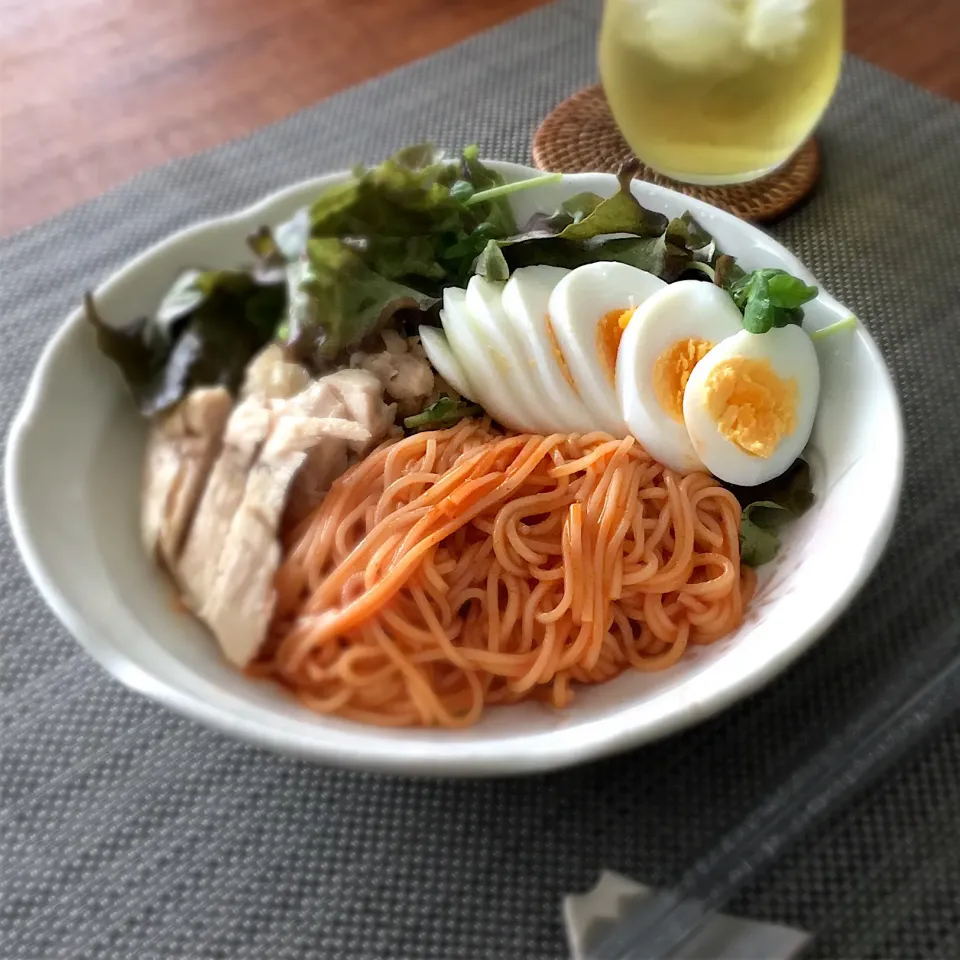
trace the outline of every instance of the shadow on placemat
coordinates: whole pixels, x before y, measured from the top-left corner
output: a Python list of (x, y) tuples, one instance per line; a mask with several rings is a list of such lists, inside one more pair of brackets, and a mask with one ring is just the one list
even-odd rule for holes
[[(935, 98), (858, 61), (852, 61), (819, 136), (827, 162), (813, 200), (774, 230), (871, 329), (890, 363), (903, 396), (909, 450), (903, 509), (889, 552), (859, 601), (810, 655), (764, 692), (698, 728), (642, 750), (566, 773), (513, 781), (459, 782), (407, 781), (325, 770), (252, 750), (180, 720), (113, 684), (70, 642), (40, 602), (15, 556), (5, 524), (0, 530), (0, 675), (3, 897), (0, 901), (0, 956), (7, 958), (338, 958), (561, 957), (560, 896), (589, 886), (606, 867), (659, 886), (671, 882), (693, 857), (853, 712), (881, 676), (915, 659), (922, 640), (956, 612), (960, 565), (960, 441), (955, 413), (960, 409), (960, 280), (951, 243), (960, 215), (960, 106)], [(594, 79), (595, 2), (565, 0), (227, 146), (165, 167), (0, 245), (0, 429), (4, 434), (42, 344), (85, 287), (95, 284), (134, 252), (189, 221), (241, 206), (279, 185), (362, 159), (376, 160), (403, 143), (429, 136), (450, 147), (477, 140), (487, 155), (524, 161), (536, 123), (560, 100)], [(813, 957), (956, 957), (960, 934), (960, 724), (953, 723), (911, 762), (813, 835), (734, 905), (734, 911), (816, 930)]]

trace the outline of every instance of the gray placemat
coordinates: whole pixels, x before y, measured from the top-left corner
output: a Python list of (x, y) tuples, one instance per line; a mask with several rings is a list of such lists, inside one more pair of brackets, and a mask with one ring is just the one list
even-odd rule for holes
[[(960, 440), (960, 274), (954, 261), (960, 214), (960, 108), (852, 59), (822, 131), (826, 171), (810, 203), (774, 230), (870, 326), (889, 361), (904, 397), (909, 453), (903, 513), (888, 556), (856, 605), (808, 657), (762, 694), (683, 735), (628, 755), (570, 772), (521, 780), (476, 782), (404, 781), (322, 769), (241, 746), (168, 714), (104, 677), (46, 612), (15, 556), (6, 525), (0, 525), (0, 791), (0, 958), (136, 957), (140, 960), (335, 958), (551, 958), (565, 955), (558, 909), (562, 893), (587, 888), (604, 866), (657, 885), (671, 882), (699, 850), (843, 720), (884, 673), (914, 662), (923, 643), (956, 615), (960, 567)], [(564, 0), (462, 45), (351, 91), (246, 139), (148, 173), (109, 194), (2, 242), (0, 249), (0, 430), (4, 434), (45, 338), (87, 288), (142, 248), (190, 221), (236, 208), (281, 185), (362, 159), (373, 161), (406, 142), (429, 136), (450, 147), (477, 140), (487, 155), (525, 161), (535, 123), (560, 99), (593, 79), (597, 2)], [(955, 957), (960, 949), (960, 724), (953, 724), (845, 814), (833, 818), (734, 905), (737, 910), (818, 931), (814, 955), (824, 957)]]

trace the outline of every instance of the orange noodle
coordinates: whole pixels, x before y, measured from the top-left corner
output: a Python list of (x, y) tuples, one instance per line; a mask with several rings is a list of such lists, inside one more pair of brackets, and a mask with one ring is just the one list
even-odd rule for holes
[(739, 626), (754, 580), (739, 558), (740, 508), (734, 496), (705, 473), (680, 476), (653, 460), (633, 438), (619, 440), (602, 433), (544, 436), (503, 434), (484, 420), (466, 420), (447, 430), (422, 433), (383, 445), (341, 477), (317, 509), (287, 537), (285, 558), (276, 575), (276, 609), (268, 641), (253, 672), (280, 680), (313, 709), (375, 724), (465, 726), (476, 722), (486, 705), (539, 698), (561, 707), (570, 701), (575, 683), (602, 683), (629, 667), (652, 672), (675, 664), (690, 644), (709, 644)]

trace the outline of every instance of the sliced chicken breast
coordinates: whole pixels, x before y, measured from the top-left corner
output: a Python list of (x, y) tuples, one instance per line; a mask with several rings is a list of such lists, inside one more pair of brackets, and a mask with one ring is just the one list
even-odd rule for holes
[(274, 608), (273, 579), (282, 554), (277, 536), (282, 524), (312, 508), (349, 463), (384, 437), (394, 422), (394, 406), (384, 403), (382, 386), (373, 374), (360, 370), (343, 370), (316, 381), (288, 400), (266, 397), (262, 392), (251, 394), (233, 410), (224, 432), (223, 449), (213, 468), (176, 571), (186, 602), (211, 629), (229, 660), (243, 667), (254, 658), (265, 637)]
[(183, 591), (183, 599), (196, 613), (201, 611), (206, 597), (210, 595), (217, 583), (220, 555), (234, 517), (242, 503), (250, 470), (256, 462), (273, 422), (269, 401), (254, 398), (239, 403), (230, 416), (224, 432), (222, 450), (214, 464), (185, 542), (182, 554), (174, 573)]
[(145, 453), (141, 502), (141, 533), (146, 550), (169, 569), (175, 568), (188, 530), (215, 459), (220, 454), (223, 431), (233, 403), (228, 391), (218, 387), (195, 390), (167, 416), (151, 425)]
[(414, 399), (429, 396), (434, 387), (434, 373), (428, 362), (409, 353), (395, 354), (385, 351), (380, 353), (357, 356), (357, 366), (361, 369), (370, 371), (377, 377), (390, 397), (396, 400)]
[[(306, 461), (294, 480), (287, 503), (286, 522), (292, 526), (299, 524), (318, 504), (335, 479), (343, 473), (349, 465), (364, 455), (385, 437), (393, 427), (395, 416), (395, 405), (384, 403), (382, 387), (375, 376), (364, 370), (341, 370), (317, 381), (330, 391), (329, 400), (331, 406), (327, 409), (316, 399), (307, 402), (314, 404), (319, 416), (333, 416), (352, 420), (366, 429), (369, 438), (362, 440), (352, 440), (345, 437), (338, 443), (328, 438), (308, 451)], [(299, 403), (308, 395), (304, 393), (295, 401)]]
[(395, 331), (387, 330), (381, 334), (385, 350), (378, 352), (367, 352), (359, 351), (351, 355), (350, 362), (351, 367), (370, 371), (378, 378), (387, 395), (394, 400), (407, 401), (427, 398), (433, 393), (435, 384), (434, 372), (419, 342), (419, 337), (405, 338)]
[(259, 396), (278, 399), (288, 399), (305, 390), (310, 384), (312, 379), (307, 369), (299, 363), (286, 360), (283, 349), (279, 344), (270, 344), (252, 359), (247, 367), (240, 395), (242, 399), (252, 396)]
[(278, 534), (291, 482), (307, 460), (307, 450), (322, 449), (328, 441), (366, 442), (369, 432), (354, 421), (331, 418), (312, 418), (287, 415), (280, 417), (249, 474), (243, 499), (233, 519), (222, 549), (216, 581), (199, 612), (219, 641), (228, 659), (242, 667), (256, 655), (264, 639), (272, 617), (275, 603), (273, 580), (282, 555)]

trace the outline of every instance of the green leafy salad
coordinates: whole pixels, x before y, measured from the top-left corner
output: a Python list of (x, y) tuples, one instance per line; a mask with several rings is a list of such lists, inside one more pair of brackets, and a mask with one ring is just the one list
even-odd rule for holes
[[(91, 295), (84, 302), (101, 351), (117, 364), (143, 416), (154, 418), (173, 410), (195, 388), (220, 386), (236, 395), (253, 359), (272, 343), (316, 378), (350, 365), (355, 354), (392, 333), (422, 347), (445, 389), (399, 405), (396, 426), (408, 432), (442, 428), (485, 413), (508, 428), (523, 429), (524, 417), (511, 418), (496, 372), (522, 348), (541, 365), (555, 353), (561, 360), (544, 382), (569, 383), (587, 412), (616, 394), (623, 407), (613, 418), (623, 437), (628, 428), (656, 459), (673, 466), (647, 435), (642, 383), (631, 407), (619, 365), (607, 384), (593, 388), (584, 352), (592, 342), (644, 356), (644, 340), (631, 339), (629, 317), (641, 308), (632, 299), (604, 309), (583, 337), (577, 327), (580, 300), (562, 318), (551, 306), (544, 335), (508, 325), (503, 316), (540, 316), (531, 305), (472, 299), (471, 289), (498, 290), (520, 271), (534, 267), (553, 289), (562, 273), (597, 264), (619, 264), (650, 275), (650, 282), (695, 297), (722, 298), (723, 334), (688, 332), (679, 350), (661, 350), (674, 366), (653, 365), (656, 396), (675, 394), (676, 408), (655, 435), (678, 431), (707, 468), (734, 492), (742, 505), (741, 548), (743, 562), (757, 567), (776, 556), (782, 522), (801, 515), (813, 501), (810, 467), (795, 452), (773, 477), (767, 467), (783, 452), (775, 439), (809, 432), (805, 395), (817, 393), (810, 377), (768, 379), (779, 360), (796, 348), (787, 343), (760, 354), (753, 345), (802, 334), (803, 306), (817, 295), (817, 289), (779, 269), (743, 270), (689, 213), (672, 219), (642, 206), (630, 190), (636, 167), (627, 163), (618, 174), (619, 188), (610, 198), (582, 192), (518, 224), (511, 203), (512, 194), (558, 181), (558, 174), (511, 183), (479, 160), (476, 146), (452, 160), (427, 143), (406, 148), (377, 166), (356, 169), (348, 179), (322, 190), (313, 202), (284, 223), (265, 225), (249, 237), (249, 262), (231, 269), (192, 268), (176, 279), (154, 313), (119, 324), (104, 322)], [(712, 461), (698, 431), (708, 416), (736, 450)], [(533, 414), (559, 394), (546, 392), (540, 406), (532, 388), (520, 383), (516, 394)], [(708, 349), (728, 352), (705, 374), (699, 361)], [(465, 294), (467, 311), (484, 313), (478, 327), (469, 329), (459, 306)], [(750, 457), (766, 466), (753, 477)], [(735, 351), (725, 345), (748, 335)], [(761, 410), (755, 397), (773, 397)], [(609, 415), (595, 428), (608, 429)]]

